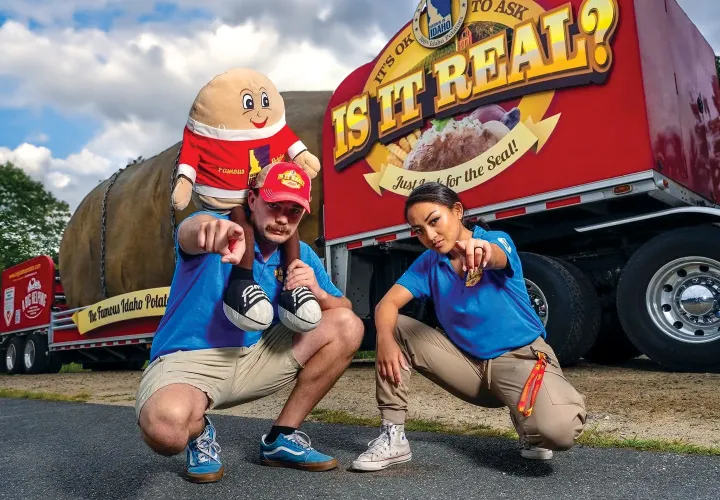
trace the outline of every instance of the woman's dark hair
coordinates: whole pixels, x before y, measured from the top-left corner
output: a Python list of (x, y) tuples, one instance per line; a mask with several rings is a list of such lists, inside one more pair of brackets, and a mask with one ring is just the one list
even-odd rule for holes
[[(407, 215), (410, 208), (416, 204), (425, 202), (434, 203), (444, 206), (452, 210), (457, 203), (462, 203), (457, 193), (443, 184), (436, 182), (429, 182), (416, 187), (407, 198), (405, 206), (405, 219), (407, 222)], [(464, 226), (470, 230), (476, 224), (489, 232), (490, 229), (486, 222), (480, 219), (474, 223), (463, 222)]]

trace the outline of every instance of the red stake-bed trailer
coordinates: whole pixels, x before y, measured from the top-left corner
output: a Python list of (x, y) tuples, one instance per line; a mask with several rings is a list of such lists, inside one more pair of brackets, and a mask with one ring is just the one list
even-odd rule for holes
[[(404, 219), (404, 202), (413, 186), (437, 180), (459, 191), (469, 222), (482, 217), (492, 228), (509, 232), (522, 254), (523, 270), (532, 301), (563, 364), (570, 365), (582, 357), (605, 362), (621, 361), (642, 353), (674, 370), (720, 370), (720, 209), (720, 92), (712, 48), (674, 0), (496, 0), (454, 1), (448, 16), (440, 2), (421, 2), (412, 20), (393, 37), (376, 59), (352, 72), (336, 89), (326, 113), (323, 135), (324, 235), (326, 265), (336, 283), (353, 299), (356, 311), (367, 319), (366, 347), (374, 347), (373, 318), (376, 302), (424, 248), (413, 238)], [(413, 304), (405, 312), (434, 322), (431, 304)]]
[[(149, 347), (163, 311), (168, 289), (156, 289), (119, 296), (84, 308), (68, 309), (65, 305), (62, 285), (52, 258), (45, 256), (39, 256), (2, 272), (3, 317), (0, 321), (0, 353), (4, 353), (0, 369), (11, 374), (57, 372), (64, 363), (76, 362), (93, 369), (141, 369), (149, 356)], [(146, 295), (148, 307), (134, 307), (129, 304), (139, 304)]]

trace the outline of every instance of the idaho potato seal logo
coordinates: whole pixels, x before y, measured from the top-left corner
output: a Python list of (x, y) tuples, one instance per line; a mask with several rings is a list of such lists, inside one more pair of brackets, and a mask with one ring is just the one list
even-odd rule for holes
[(465, 287), (472, 287), (479, 283), (483, 275), (483, 270), (479, 268), (476, 270), (471, 272), (469, 271), (466, 276), (466, 280)]
[[(413, 19), (413, 33), (418, 43), (426, 48), (438, 48), (450, 43), (461, 28), (467, 15), (468, 0), (433, 0), (420, 0)], [(423, 23), (427, 25), (426, 35), (422, 28)], [(453, 7), (455, 7), (456, 13), (453, 23)], [(423, 10), (427, 5), (427, 12), (423, 16)]]

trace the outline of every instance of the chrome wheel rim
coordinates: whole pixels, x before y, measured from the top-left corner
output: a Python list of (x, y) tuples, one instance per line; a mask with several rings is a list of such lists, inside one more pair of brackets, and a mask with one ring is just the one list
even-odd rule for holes
[(24, 361), (26, 369), (30, 369), (34, 364), (36, 352), (35, 351), (35, 346), (33, 341), (28, 341), (25, 346), (24, 351)]
[(7, 348), (6, 353), (6, 367), (9, 372), (15, 368), (16, 349), (14, 344), (10, 344)]
[(528, 279), (525, 279), (527, 290), (530, 297), (530, 301), (531, 305), (542, 322), (544, 327), (547, 325), (549, 314), (547, 300), (541, 289), (535, 283)]
[(720, 339), (720, 262), (705, 257), (691, 256), (674, 260), (666, 264), (657, 271), (651, 279), (646, 292), (646, 302), (649, 314), (653, 322), (663, 334), (677, 341), (690, 344), (704, 344)]

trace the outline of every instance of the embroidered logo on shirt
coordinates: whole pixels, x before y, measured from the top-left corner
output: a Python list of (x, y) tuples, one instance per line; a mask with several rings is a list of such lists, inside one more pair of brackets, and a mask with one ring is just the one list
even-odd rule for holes
[(278, 175), (278, 180), (284, 185), (293, 189), (299, 189), (304, 186), (304, 182), (300, 176), (295, 171), (289, 170)]
[(501, 237), (497, 239), (505, 248), (510, 254), (512, 251), (512, 250), (509, 244), (505, 238)]
[(282, 267), (278, 267), (274, 272), (275, 276), (279, 282), (283, 283), (284, 281), (284, 273)]

